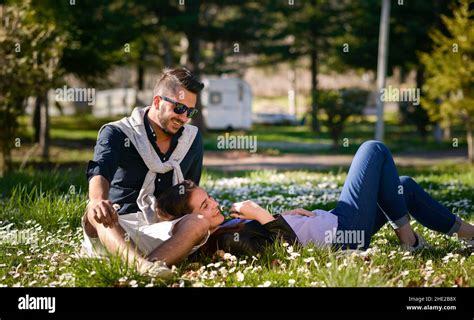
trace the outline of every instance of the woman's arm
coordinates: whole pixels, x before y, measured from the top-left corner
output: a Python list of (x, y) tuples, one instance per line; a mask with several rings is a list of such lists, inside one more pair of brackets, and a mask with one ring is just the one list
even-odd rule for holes
[(247, 200), (242, 202), (234, 203), (230, 209), (231, 217), (235, 218), (244, 219), (255, 220), (259, 222), (259, 223), (263, 225), (276, 219), (267, 211), (254, 202), (249, 200)]
[[(243, 202), (235, 203), (230, 210), (232, 217), (237, 218), (253, 220), (259, 222), (261, 226), (266, 229), (267, 233), (272, 242), (278, 238), (280, 238), (290, 243), (297, 241), (297, 237), (293, 230), (283, 217), (279, 215), (275, 216), (271, 215), (268, 211), (264, 209), (257, 204), (251, 201), (245, 201)], [(315, 216), (312, 212), (307, 211), (303, 209), (296, 209), (286, 213), (296, 215)]]
[[(275, 220), (275, 217), (266, 210), (261, 207), (253, 201), (248, 200), (242, 202), (234, 203), (230, 210), (231, 214), (230, 215), (235, 218), (254, 220), (259, 222), (263, 225), (271, 221)], [(282, 213), (281, 215), (300, 215), (310, 217), (316, 216), (314, 213), (309, 211), (302, 208), (298, 208), (296, 209), (290, 210)]]

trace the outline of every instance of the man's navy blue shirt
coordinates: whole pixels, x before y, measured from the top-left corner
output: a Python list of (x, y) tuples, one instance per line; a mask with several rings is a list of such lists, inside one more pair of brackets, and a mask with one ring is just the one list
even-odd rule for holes
[[(109, 194), (109, 200), (120, 205), (119, 214), (133, 213), (139, 211), (136, 201), (148, 170), (148, 169), (138, 152), (131, 142), (129, 142), (126, 136), (119, 128), (109, 125), (104, 127), (99, 136), (94, 151), (94, 159), (89, 162), (86, 174), (89, 181), (93, 176), (100, 175), (107, 179), (110, 185)], [(203, 146), (202, 135), (198, 132), (193, 143), (188, 152), (180, 164), (184, 179), (192, 180), (198, 185), (201, 176), (203, 157)], [(145, 127), (149, 140), (162, 162), (167, 161), (178, 144), (178, 139), (181, 135), (184, 128), (181, 128), (172, 138), (169, 150), (163, 155), (155, 141), (155, 134), (148, 121), (147, 111), (144, 116), (144, 121)], [(157, 174), (155, 182), (155, 190), (154, 195), (157, 196), (165, 190), (172, 186), (173, 171), (171, 170), (164, 174)]]

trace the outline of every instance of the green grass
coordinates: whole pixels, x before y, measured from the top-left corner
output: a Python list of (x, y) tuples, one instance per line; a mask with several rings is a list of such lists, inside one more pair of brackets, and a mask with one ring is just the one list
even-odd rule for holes
[[(277, 243), (258, 256), (238, 259), (227, 255), (223, 257), (201, 257), (195, 261), (187, 261), (174, 268), (175, 272), (173, 279), (165, 282), (161, 280), (139, 275), (116, 258), (104, 259), (85, 259), (78, 256), (82, 235), (80, 220), (86, 204), (86, 183), (83, 170), (41, 172), (35, 171), (13, 172), (0, 180), (0, 284), (6, 286), (248, 286), (468, 286), (474, 286), (474, 256), (455, 239), (427, 230), (414, 222), (413, 226), (435, 247), (417, 254), (407, 254), (399, 250), (396, 237), (388, 227), (384, 227), (373, 239), (371, 248), (362, 255), (345, 255), (340, 252), (310, 247), (292, 247)], [(293, 207), (331, 209), (335, 204), (345, 177), (344, 169), (317, 171), (278, 172), (274, 171), (229, 173), (205, 171), (201, 183), (226, 207), (232, 202), (250, 198), (274, 212)], [(400, 174), (411, 175), (438, 200), (467, 220), (474, 221), (474, 168), (466, 165), (401, 169)]]
[[(249, 135), (256, 136), (258, 141), (258, 152), (274, 154), (290, 153), (323, 154), (353, 154), (361, 143), (367, 140), (374, 139), (375, 125), (375, 117), (369, 116), (364, 118), (357, 117), (350, 119), (340, 139), (340, 143), (336, 148), (332, 148), (332, 139), (327, 129), (323, 126), (319, 134), (314, 133), (306, 126), (286, 126), (254, 125), (251, 131), (236, 131), (230, 134), (237, 135)], [(453, 148), (450, 141), (439, 143), (435, 142), (433, 136), (429, 134), (425, 142), (418, 134), (414, 126), (406, 125), (400, 125), (394, 115), (388, 115), (385, 124), (385, 142), (394, 153), (402, 152), (448, 150)], [(205, 138), (205, 149), (217, 151), (217, 137), (225, 132), (209, 132)], [(458, 139), (460, 148), (466, 148), (465, 134), (462, 128), (455, 128), (452, 135)], [(343, 145), (344, 140), (348, 142), (348, 146)]]
[[(375, 119), (372, 115), (366, 117), (354, 117), (349, 120), (347, 126), (340, 139), (340, 145), (336, 148), (331, 148), (333, 142), (327, 130), (323, 125), (321, 133), (317, 134), (311, 131), (308, 126), (284, 126), (254, 125), (251, 130), (230, 132), (234, 135), (247, 135), (256, 136), (258, 140), (258, 153), (277, 155), (283, 153), (354, 154), (360, 144), (364, 141), (374, 139)], [(63, 116), (51, 118), (52, 160), (63, 164), (69, 161), (85, 161), (91, 158), (93, 149), (99, 128), (104, 124), (122, 117), (110, 118), (95, 118), (90, 115), (80, 115), (76, 116)], [(436, 143), (430, 134), (425, 142), (419, 137), (414, 126), (404, 125), (399, 124), (396, 114), (388, 113), (386, 117), (385, 143), (389, 146), (392, 152), (396, 153), (406, 151), (424, 151), (449, 150), (453, 148), (451, 142)], [(223, 135), (224, 131), (209, 131), (204, 138), (204, 149), (210, 151), (219, 151), (217, 143), (219, 135)], [(28, 125), (29, 118), (23, 116), (20, 120), (21, 127), (20, 136), (25, 143), (25, 149), (29, 146), (28, 142), (32, 141), (33, 131)], [(452, 137), (458, 139), (460, 148), (466, 148), (466, 140), (463, 128), (454, 127)], [(32, 162), (40, 162), (40, 157), (31, 157)], [(349, 146), (343, 146), (343, 139), (347, 139)], [(14, 158), (19, 162), (23, 160), (20, 155)]]

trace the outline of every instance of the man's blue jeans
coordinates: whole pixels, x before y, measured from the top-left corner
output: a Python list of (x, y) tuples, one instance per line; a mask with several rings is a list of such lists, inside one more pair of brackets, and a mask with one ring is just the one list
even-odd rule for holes
[(410, 222), (408, 213), (420, 223), (430, 229), (449, 235), (457, 232), (460, 228), (461, 220), (427, 193), (410, 177), (405, 176), (399, 177), (393, 158), (388, 148), (382, 143), (378, 141), (367, 141), (361, 145), (355, 155), (342, 190), (338, 204), (331, 212), (338, 216), (338, 232), (361, 232), (364, 240), (363, 244), (350, 241), (338, 244), (345, 248), (355, 249), (359, 247), (366, 249), (369, 245), (372, 236), (388, 221), (395, 230)]

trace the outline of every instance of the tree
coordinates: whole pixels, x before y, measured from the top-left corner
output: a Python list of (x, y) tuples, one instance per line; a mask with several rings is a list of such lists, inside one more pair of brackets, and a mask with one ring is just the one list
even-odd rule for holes
[[(183, 36), (188, 45), (183, 60), (185, 65), (199, 78), (204, 74), (220, 74), (228, 72), (236, 72), (241, 65), (235, 57), (243, 54), (246, 49), (252, 47), (251, 42), (257, 42), (261, 29), (264, 6), (255, 1), (248, 1), (244, 2), (237, 0), (220, 1), (216, 0), (208, 1), (188, 0), (181, 2), (158, 3), (150, 1), (145, 4), (146, 8), (155, 13), (158, 23), (166, 26), (167, 30)], [(193, 119), (193, 123), (204, 133), (206, 129), (202, 112), (200, 112)], [(196, 105), (197, 110), (203, 111), (199, 98)]]
[[(403, 0), (400, 5), (397, 0), (391, 5), (390, 32), (389, 38), (391, 43), (397, 44), (389, 47), (389, 53), (388, 70), (392, 72), (395, 67), (401, 67), (405, 72), (419, 67), (419, 59), (416, 51), (428, 51), (432, 45), (432, 41), (428, 33), (432, 27), (441, 27), (440, 14), (449, 14), (449, 5), (452, 0), (437, 0), (429, 1)], [(344, 28), (346, 32), (336, 42), (341, 49), (346, 42), (349, 50), (338, 50), (333, 52), (337, 55), (337, 59), (333, 59), (332, 67), (342, 71), (348, 66), (365, 70), (376, 70), (377, 63), (378, 37), (381, 5), (381, 1), (366, 0), (348, 1), (345, 13), (347, 17), (344, 21)]]
[(427, 124), (433, 124), (426, 110), (418, 105), (414, 105), (412, 101), (404, 101), (399, 103), (399, 111), (400, 119), (401, 123), (414, 125), (423, 142), (427, 142), (428, 135)]
[[(392, 23), (396, 29), (393, 31), (393, 43), (397, 43), (397, 48), (402, 49), (395, 52), (393, 65), (400, 67), (403, 82), (409, 70), (416, 70), (416, 87), (421, 89), (425, 81), (425, 70), (417, 55), (418, 51), (428, 51), (432, 45), (432, 41), (429, 35), (429, 30), (434, 27), (438, 28), (442, 28), (440, 15), (449, 13), (449, 5), (452, 0), (436, 0), (428, 2), (424, 1), (405, 1), (404, 5), (393, 5), (395, 18)], [(433, 124), (426, 110), (422, 107), (413, 105), (413, 102), (399, 102), (399, 106), (400, 116), (404, 123), (413, 124), (422, 140), (426, 141), (428, 133), (428, 125)]]
[(464, 123), (467, 131), (468, 155), (469, 160), (474, 163), (474, 141), (473, 137), (474, 123), (474, 13), (472, 7), (474, 0), (459, 0), (459, 5), (453, 8), (452, 17), (442, 16), (443, 23), (448, 31), (445, 33), (435, 29), (429, 34), (434, 44), (431, 53), (422, 53), (420, 57), (427, 74), (426, 82), (423, 88), (426, 95), (423, 101), (423, 106), (429, 113), (433, 120), (440, 120), (445, 127), (449, 121)]
[(326, 120), (322, 121), (327, 127), (332, 138), (333, 142), (333, 148), (337, 148), (341, 134), (342, 134), (345, 127), (346, 122), (350, 116), (361, 115), (369, 92), (357, 89), (342, 89), (340, 90), (320, 90), (318, 94), (318, 102), (320, 109), (324, 111), (326, 115)]
[(58, 26), (66, 34), (68, 42), (61, 60), (61, 66), (68, 73), (76, 76), (88, 85), (96, 86), (104, 83), (104, 76), (115, 66), (124, 64), (129, 61), (129, 53), (134, 49), (131, 45), (134, 40), (140, 37), (147, 25), (142, 21), (144, 12), (141, 7), (125, 0), (91, 0), (77, 1), (72, 6), (70, 1), (43, 0), (36, 3), (35, 8), (43, 16), (48, 19), (53, 19)]
[[(146, 26), (142, 22), (143, 14), (138, 6), (134, 7), (132, 3), (122, 0), (115, 0), (111, 1), (101, 0), (93, 1), (89, 0), (74, 2), (67, 1), (59, 2), (52, 0), (39, 0), (30, 2), (31, 9), (35, 12), (36, 19), (39, 24), (51, 22), (57, 26), (66, 42), (60, 61), (60, 66), (63, 72), (55, 76), (54, 86), (60, 86), (64, 84), (63, 75), (72, 74), (89, 86), (97, 86), (105, 83), (105, 76), (112, 67), (130, 62), (132, 58), (132, 41), (138, 37)], [(37, 88), (34, 93), (36, 100), (32, 122), (35, 132), (35, 141), (40, 143), (42, 157), (47, 161), (49, 152), (49, 117), (47, 95), (48, 90), (53, 87), (53, 83), (47, 82)]]
[(65, 42), (54, 23), (41, 21), (31, 7), (29, 0), (24, 0), (0, 6), (3, 28), (0, 29), (0, 125), (1, 129), (0, 134), (0, 176), (10, 170), (12, 165), (11, 156), (12, 147), (21, 147), (21, 139), (17, 137), (18, 117), (24, 113), (24, 105), (27, 98), (52, 83), (59, 71), (58, 65), (64, 48)]
[(291, 2), (268, 0), (265, 14), (269, 16), (266, 26), (265, 35), (266, 39), (262, 41), (258, 50), (261, 56), (260, 65), (270, 65), (284, 61), (294, 64), (301, 58), (305, 57), (309, 58), (310, 63), (309, 67), (311, 76), (311, 127), (314, 132), (320, 132), (318, 117), (318, 75), (322, 66), (331, 58), (331, 47), (336, 39), (342, 35), (345, 30), (341, 26), (348, 15), (343, 12), (347, 5), (344, 1), (340, 3), (335, 1), (325, 0), (296, 1)]
[[(389, 37), (390, 41), (388, 56), (388, 75), (392, 74), (395, 67), (400, 67), (403, 82), (410, 70), (417, 71), (416, 82), (416, 88), (422, 88), (424, 81), (424, 75), (425, 71), (416, 54), (420, 51), (428, 51), (432, 45), (432, 41), (428, 34), (429, 30), (434, 27), (441, 27), (440, 15), (449, 13), (449, 0), (418, 1), (414, 0), (406, 0), (402, 1), (394, 1), (391, 6), (390, 33)], [(380, 17), (380, 1), (367, 0), (349, 1), (347, 9), (348, 18), (343, 25), (347, 32), (337, 40), (337, 47), (342, 48), (347, 45), (348, 50), (336, 50), (330, 62), (331, 68), (341, 71), (348, 67), (358, 70), (376, 70), (377, 55), (378, 25)], [(422, 138), (426, 137), (427, 126), (431, 123), (424, 108), (414, 107), (410, 104), (400, 102), (399, 106), (403, 120), (414, 124)]]

